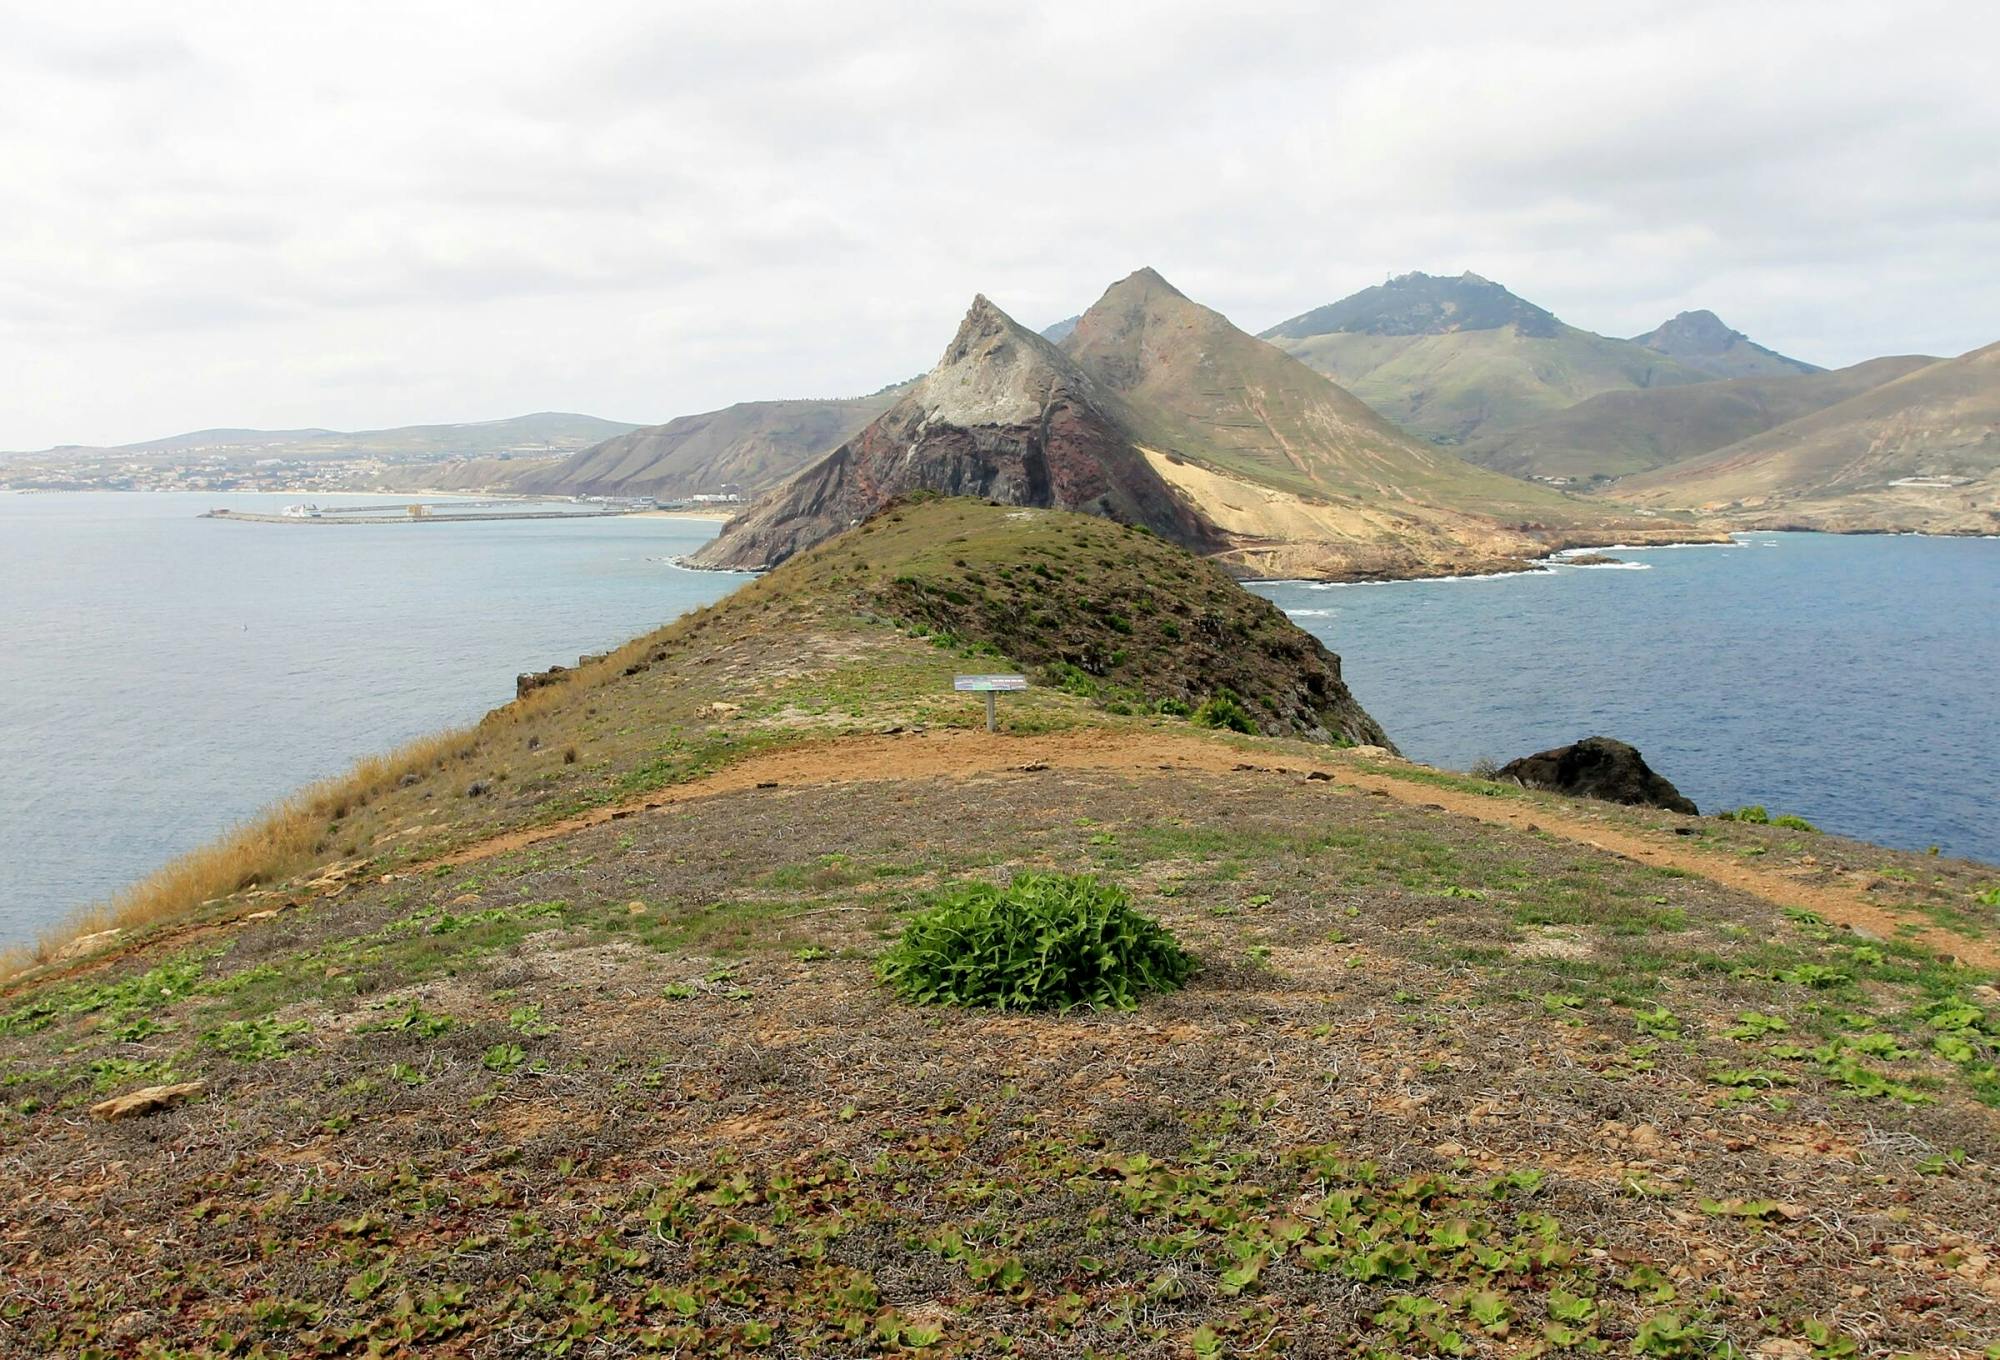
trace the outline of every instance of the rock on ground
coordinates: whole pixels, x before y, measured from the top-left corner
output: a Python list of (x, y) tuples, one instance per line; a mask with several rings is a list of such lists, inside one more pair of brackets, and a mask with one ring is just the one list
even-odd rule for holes
[(198, 1081), (142, 1088), (91, 1106), (90, 1114), (99, 1120), (112, 1121), (145, 1116), (165, 1110), (204, 1093), (205, 1083)]
[(1652, 770), (1634, 746), (1606, 737), (1592, 736), (1575, 743), (1517, 759), (1500, 768), (1496, 777), (1529, 787), (1631, 805), (1650, 806), (1697, 816), (1698, 808), (1669, 781)]

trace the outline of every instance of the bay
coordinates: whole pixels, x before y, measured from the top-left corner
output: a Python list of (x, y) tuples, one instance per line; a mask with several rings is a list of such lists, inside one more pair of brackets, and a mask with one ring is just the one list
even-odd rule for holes
[[(0, 943), (23, 941), (78, 906), (103, 897), (311, 781), (414, 737), (470, 721), (513, 696), (515, 675), (606, 649), (728, 593), (744, 576), (681, 570), (669, 562), (715, 535), (714, 521), (640, 517), (548, 521), (320, 526), (231, 523), (197, 518), (215, 505), (272, 512), (298, 496), (179, 493), (0, 494), (0, 812)], [(319, 504), (407, 503), (412, 497), (315, 496)]]
[(1561, 567), (1526, 575), (1360, 585), (1265, 583), (1254, 587), (1342, 656), (1349, 688), (1411, 759), (1462, 770), (1481, 759), (1504, 761), (1599, 733), (1628, 741), (1706, 812), (1756, 803), (1805, 817), (1823, 829), (1906, 849), (1928, 849), (2000, 863), (2000, 539), (1758, 533), (1740, 536), (1737, 546), (1610, 550), (1623, 567)]

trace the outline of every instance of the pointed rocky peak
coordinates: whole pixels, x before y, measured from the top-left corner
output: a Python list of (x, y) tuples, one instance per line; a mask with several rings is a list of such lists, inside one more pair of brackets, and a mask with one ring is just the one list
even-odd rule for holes
[(1107, 292), (1106, 297), (1122, 293), (1163, 294), (1186, 301), (1186, 296), (1153, 268), (1148, 266), (1140, 268), (1116, 283)]
[(1065, 350), (1074, 355), (1081, 346), (1097, 346), (1116, 335), (1134, 332), (1165, 320), (1227, 323), (1217, 314), (1189, 299), (1155, 270), (1143, 268), (1112, 284), (1077, 321), (1066, 341)]
[(1733, 377), (1818, 372), (1815, 366), (1790, 358), (1752, 342), (1743, 333), (1730, 327), (1712, 311), (1700, 309), (1683, 311), (1650, 332), (1633, 338), (1634, 343), (1722, 377)]
[(911, 396), (936, 418), (961, 426), (1014, 424), (1033, 420), (1057, 386), (1085, 387), (1089, 384), (1057, 347), (1020, 324), (982, 294), (975, 297), (945, 353)]
[(1061, 348), (1089, 375), (1117, 390), (1128, 390), (1142, 381), (1149, 370), (1159, 367), (1165, 348), (1225, 341), (1229, 336), (1254, 344), (1219, 314), (1189, 299), (1154, 270), (1146, 267), (1114, 283), (1079, 319)]
[(1554, 337), (1562, 326), (1552, 313), (1524, 300), (1502, 286), (1469, 271), (1453, 278), (1417, 272), (1408, 273), (1290, 319), (1261, 334), (1264, 339), (1297, 339), (1339, 332), (1389, 336), (1429, 335), (1512, 327), (1521, 335), (1540, 338)]
[(1705, 354), (1720, 354), (1747, 337), (1728, 326), (1712, 311), (1704, 309), (1682, 312), (1647, 334), (1635, 338), (1636, 342), (1670, 355)]

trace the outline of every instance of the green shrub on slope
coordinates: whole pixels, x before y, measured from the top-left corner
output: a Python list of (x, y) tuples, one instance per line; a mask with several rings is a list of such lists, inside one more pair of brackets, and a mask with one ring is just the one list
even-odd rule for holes
[(966, 885), (941, 895), (928, 910), (912, 919), (879, 966), (884, 982), (910, 1002), (1064, 1011), (1080, 1006), (1130, 1009), (1146, 994), (1175, 990), (1193, 972), (1194, 960), (1164, 927), (1131, 909), (1126, 892), (1092, 876), (1022, 873), (1004, 889), (990, 884)]
[(1813, 824), (1802, 818), (1788, 814), (1772, 816), (1763, 805), (1749, 805), (1716, 813), (1718, 819), (1773, 826), (1789, 829), (1812, 832), (1818, 830)]
[(1201, 704), (1193, 713), (1193, 721), (1198, 725), (1212, 728), (1232, 730), (1240, 733), (1255, 734), (1258, 728), (1233, 691), (1224, 688)]

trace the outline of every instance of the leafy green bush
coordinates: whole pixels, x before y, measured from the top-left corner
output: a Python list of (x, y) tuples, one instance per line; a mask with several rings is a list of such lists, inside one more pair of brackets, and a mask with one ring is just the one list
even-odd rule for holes
[(968, 884), (941, 894), (929, 909), (912, 919), (879, 965), (883, 981), (905, 999), (918, 1003), (1065, 1011), (1080, 1006), (1131, 1009), (1146, 994), (1177, 989), (1194, 970), (1194, 960), (1162, 925), (1132, 910), (1125, 891), (1090, 875), (1021, 873), (1005, 889), (989, 884)]
[(1193, 721), (1200, 726), (1231, 730), (1247, 734), (1255, 734), (1256, 726), (1234, 692), (1225, 688), (1208, 698), (1193, 714)]

